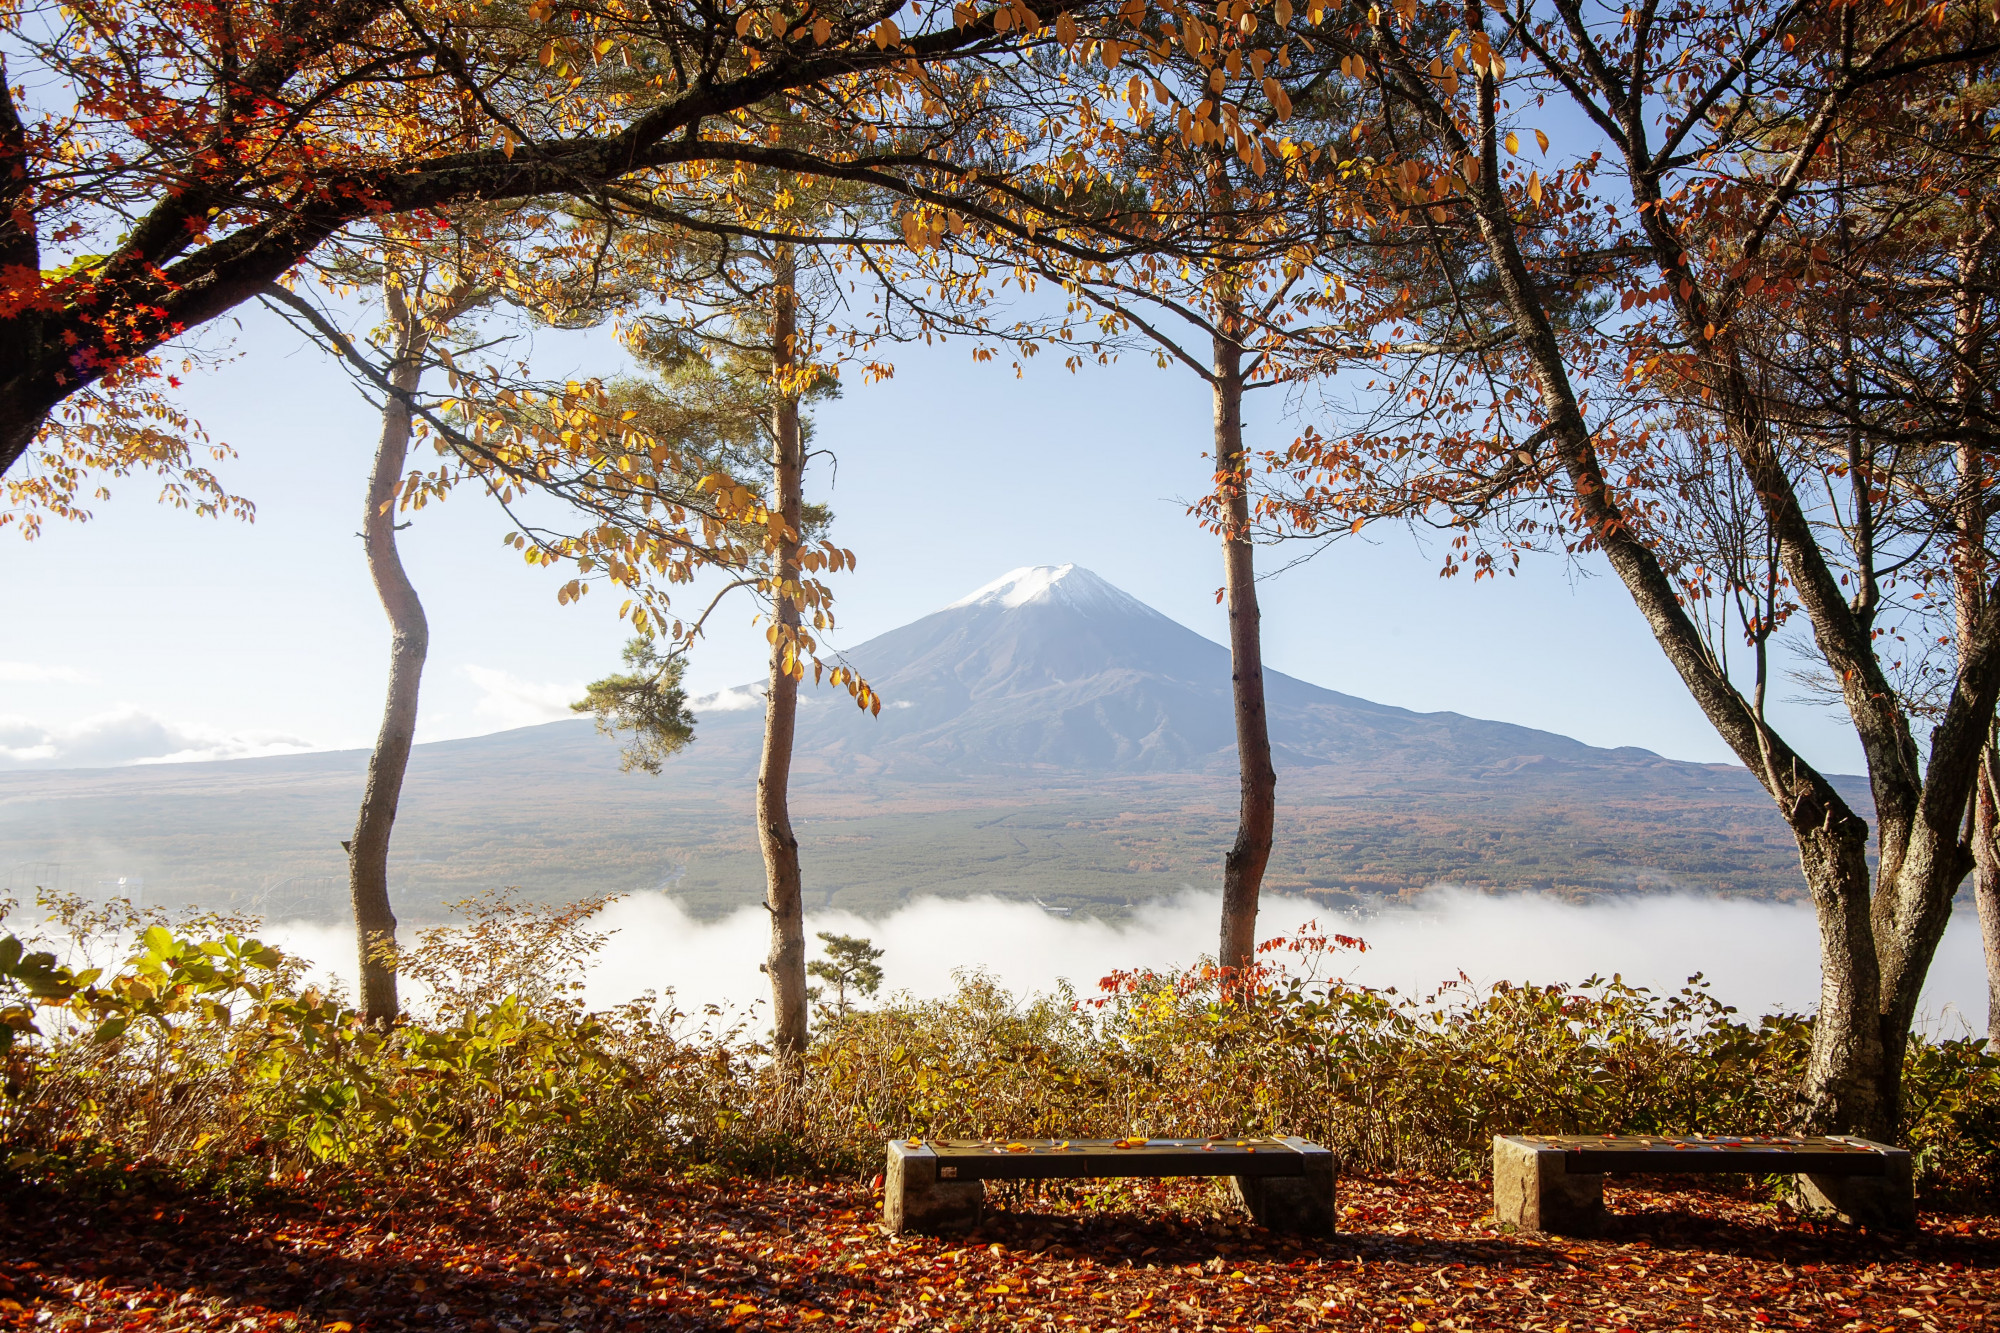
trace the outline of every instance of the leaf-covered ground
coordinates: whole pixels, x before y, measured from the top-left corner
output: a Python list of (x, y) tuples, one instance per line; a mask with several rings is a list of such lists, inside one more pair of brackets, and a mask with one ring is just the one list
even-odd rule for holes
[(635, 1333), (679, 1329), (1216, 1329), (1539, 1330), (1548, 1333), (1657, 1328), (1944, 1329), (2000, 1326), (2000, 1218), (1929, 1215), (1919, 1237), (1899, 1242), (1812, 1224), (1743, 1190), (1611, 1188), (1616, 1229), (1603, 1241), (1563, 1242), (1498, 1233), (1479, 1189), (1448, 1183), (1348, 1178), (1341, 1185), (1347, 1232), (1332, 1242), (1299, 1244), (1248, 1225), (1206, 1182), (1119, 1182), (1094, 1194), (1012, 1191), (976, 1238), (887, 1238), (876, 1225), (880, 1197), (864, 1184), (672, 1181), (641, 1190), (510, 1191), (468, 1180), (410, 1181), (394, 1194), (291, 1189), (278, 1201), (232, 1204), (145, 1188), (95, 1200), (25, 1189), (0, 1197), (0, 1318), (17, 1329), (167, 1333), (390, 1333)]

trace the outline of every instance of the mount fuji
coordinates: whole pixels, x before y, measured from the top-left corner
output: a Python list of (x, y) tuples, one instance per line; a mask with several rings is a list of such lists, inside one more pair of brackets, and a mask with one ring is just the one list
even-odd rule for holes
[[(1016, 569), (932, 614), (860, 644), (842, 655), (885, 699), (879, 717), (858, 711), (842, 689), (803, 689), (792, 800), (812, 901), (870, 912), (928, 893), (1033, 897), (1053, 907), (1112, 912), (1155, 895), (1214, 884), (1236, 820), (1235, 753), (1228, 651), (1074, 564)], [(1640, 749), (1599, 749), (1553, 733), (1460, 715), (1395, 709), (1268, 671), (1267, 707), (1279, 780), (1278, 844), (1266, 886), (1348, 900), (1417, 891), (1437, 881), (1583, 896), (1664, 886), (1786, 898), (1802, 891), (1791, 840), (1766, 795), (1742, 768), (1674, 762)], [(763, 882), (751, 812), (763, 709), (759, 686), (695, 700), (696, 740), (656, 778), (618, 770), (617, 743), (579, 719), (415, 748), (398, 819), (392, 873), (403, 914), (421, 921), (467, 893), (514, 885), (533, 898), (662, 889), (703, 914), (754, 902)], [(351, 826), (367, 754), (349, 751), (148, 767), (0, 774), (0, 893), (144, 882), (146, 896), (296, 916), (338, 917), (346, 894), (339, 841)]]
[[(863, 643), (845, 655), (887, 702), (879, 718), (863, 715), (839, 695), (806, 693), (797, 752), (823, 771), (934, 777), (1038, 768), (1086, 773), (1233, 773), (1235, 749), (1229, 650), (1154, 610), (1087, 569), (1067, 564), (1016, 569), (931, 615)], [(1557, 734), (1449, 713), (1422, 714), (1358, 699), (1267, 669), (1267, 705), (1274, 755), (1281, 770), (1355, 764), (1385, 773), (1485, 775), (1533, 764), (1597, 769), (1668, 764), (1647, 750), (1601, 750)], [(741, 709), (701, 717), (710, 756), (740, 748), (739, 729), (761, 732), (744, 713), (762, 710), (758, 690), (748, 687), (694, 703)]]

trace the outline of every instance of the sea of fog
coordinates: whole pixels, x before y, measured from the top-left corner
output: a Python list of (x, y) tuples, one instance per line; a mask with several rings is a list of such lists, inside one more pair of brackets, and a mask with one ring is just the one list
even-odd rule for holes
[[(1367, 951), (1340, 954), (1336, 971), (1356, 982), (1425, 992), (1462, 974), (1474, 981), (1577, 982), (1594, 973), (1669, 991), (1701, 972), (1716, 996), (1748, 1015), (1814, 1008), (1820, 987), (1815, 922), (1810, 906), (1663, 894), (1573, 905), (1534, 895), (1491, 895), (1438, 887), (1408, 906), (1352, 916), (1298, 899), (1268, 897), (1260, 917), (1260, 939), (1285, 934), (1314, 921), (1323, 932), (1361, 937)], [(1140, 907), (1120, 922), (1054, 915), (1030, 903), (923, 898), (887, 916), (868, 920), (841, 911), (809, 914), (806, 930), (866, 936), (884, 949), (885, 989), (929, 998), (949, 992), (962, 969), (986, 969), (1015, 992), (1046, 991), (1065, 979), (1087, 993), (1111, 970), (1183, 966), (1214, 950), (1220, 895), (1192, 891)], [(671, 991), (684, 1011), (708, 1004), (744, 1011), (768, 994), (759, 966), (767, 947), (767, 914), (756, 906), (717, 921), (698, 923), (663, 895), (635, 895), (612, 903), (591, 925), (611, 934), (587, 978), (587, 1001), (609, 1007), (646, 991)], [(1986, 1005), (1978, 923), (1969, 906), (1954, 914), (1929, 977), (1919, 1022), (1939, 1035), (1984, 1034)], [(281, 921), (265, 931), (271, 941), (314, 962), (321, 982), (338, 981), (351, 991), (355, 966), (352, 930)]]

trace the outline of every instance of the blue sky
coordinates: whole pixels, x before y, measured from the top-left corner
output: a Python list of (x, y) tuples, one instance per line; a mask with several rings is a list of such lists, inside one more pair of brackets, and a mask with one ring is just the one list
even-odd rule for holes
[[(0, 762), (74, 763), (366, 745), (379, 711), (387, 633), (355, 537), (376, 420), (342, 373), (271, 316), (245, 312), (233, 362), (191, 384), (187, 401), (212, 434), (241, 450), (225, 479), (259, 505), (255, 524), (200, 519), (156, 506), (144, 482), (124, 482), (88, 525), (53, 525), (33, 544), (0, 534)], [(1206, 481), (1207, 393), (1189, 373), (1136, 361), (1072, 375), (1050, 358), (1019, 379), (1006, 364), (974, 365), (965, 344), (904, 350), (893, 381), (858, 385), (820, 410), (817, 443), (838, 458), (815, 466), (810, 485), (835, 508), (837, 538), (858, 553), (859, 571), (838, 577), (840, 642), (851, 644), (925, 614), (1018, 565), (1078, 562), (1201, 633), (1222, 638), (1219, 550), (1184, 510)], [(1270, 666), (1326, 687), (1417, 710), (1450, 710), (1563, 732), (1597, 745), (1640, 745), (1678, 759), (1729, 759), (1670, 671), (1620, 588), (1598, 565), (1539, 559), (1512, 580), (1439, 580), (1437, 555), (1398, 530), (1342, 546), (1263, 585)], [(501, 548), (502, 517), (470, 493), (420, 514), (401, 540), (433, 627), (422, 736), (462, 736), (553, 718), (584, 682), (614, 666), (625, 635), (608, 595), (559, 608), (552, 578)], [(763, 642), (746, 602), (720, 615), (691, 661), (690, 684), (704, 692), (759, 677)], [(1780, 724), (1814, 763), (1858, 772), (1859, 753), (1840, 716), (1780, 704)], [(547, 369), (599, 375), (618, 368), (607, 340), (544, 337), (536, 358)], [(1253, 412), (1253, 444), (1285, 444), (1297, 432), (1274, 399)]]

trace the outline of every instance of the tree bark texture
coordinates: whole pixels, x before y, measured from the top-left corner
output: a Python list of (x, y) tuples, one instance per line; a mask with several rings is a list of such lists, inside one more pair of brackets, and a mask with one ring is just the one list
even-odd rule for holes
[(1224, 861), (1223, 896), (1218, 961), (1224, 969), (1242, 969), (1254, 964), (1259, 897), (1273, 842), (1276, 782), (1268, 729), (1253, 545), (1250, 539), (1250, 504), (1242, 425), (1243, 370), (1241, 346), (1224, 336), (1214, 339), (1213, 422), (1218, 499), (1226, 524), (1223, 540), (1234, 715), (1239, 761), (1239, 829)]
[(1994, 748), (1989, 745), (1984, 761), (1984, 770), (1978, 791), (1975, 818), (1975, 847), (1974, 898), (1981, 934), (1987, 986), (1987, 1037), (1989, 1049), (2000, 1053), (2000, 841), (1996, 841), (1996, 833), (2000, 833), (2000, 800), (1996, 799), (1995, 777), (2000, 777), (2000, 768)]
[[(1953, 394), (1964, 436), (1957, 447), (1959, 530), (1954, 570), (1956, 630), (1961, 670), (1987, 599), (1988, 551), (1991, 506), (1983, 473), (1983, 453), (1973, 434), (1988, 391), (1976, 371), (1986, 338), (1984, 270), (1996, 228), (1990, 220), (1980, 231), (1964, 239), (1959, 248), (1957, 282), (1954, 292), (1954, 359)], [(1973, 857), (1973, 895), (1980, 924), (1988, 995), (1986, 1020), (1989, 1046), (2000, 1051), (2000, 841), (1996, 841), (1996, 777), (2000, 777), (1993, 734), (1990, 726), (1970, 814), (1970, 840)]]
[(357, 931), (361, 981), (359, 1007), (370, 1023), (389, 1024), (399, 1016), (399, 1002), (393, 950), (397, 927), (388, 884), (387, 858), (417, 718), (421, 680), (428, 649), (428, 625), (421, 601), (400, 559), (396, 538), (396, 501), (412, 434), (410, 399), (421, 379), (427, 340), (422, 319), (392, 288), (388, 298), (397, 332), (396, 357), (386, 376), (396, 391), (384, 403), (382, 429), (371, 473), (362, 535), (370, 574), (391, 626), (391, 650), (386, 700), (349, 851), (350, 895)]
[[(1813, 628), (1818, 649), (1838, 680), (1868, 761), (1876, 810), (1879, 868), (1872, 881), (1866, 854), (1870, 829), (1826, 779), (1794, 752), (1738, 690), (1682, 606), (1672, 579), (1630, 520), (1604, 473), (1554, 326), (1521, 249), (1516, 218), (1500, 186), (1496, 79), (1490, 70), (1478, 73), (1478, 138), (1465, 140), (1440, 106), (1430, 116), (1435, 128), (1479, 162), (1471, 194), (1476, 222), (1533, 371), (1548, 435), (1585, 524), (1693, 697), (1740, 760), (1763, 780), (1794, 833), (1818, 915), (1823, 973), (1821, 1005), (1797, 1118), (1802, 1128), (1891, 1139), (1899, 1116), (1902, 1055), (1927, 968), (1944, 929), (1957, 886), (1972, 866), (1961, 829), (2000, 685), (2000, 621), (1990, 594), (1966, 636), (1959, 679), (1933, 734), (1928, 763), (1922, 760), (1861, 612), (1844, 595), (1776, 449), (1727, 319), (1716, 314), (1699, 282), (1669, 284), (1680, 331), (1704, 356), (1707, 388), (1771, 527), (1789, 583)], [(1698, 269), (1661, 198), (1662, 161), (1648, 145), (1643, 99), (1605, 91), (1654, 265), (1662, 274), (1694, 274)], [(1428, 98), (1421, 74), (1405, 60), (1398, 80), (1415, 98)], [(1827, 118), (1818, 117), (1799, 153), (1813, 152)], [(1475, 29), (1484, 23), (1483, 9), (1468, 0), (1465, 20)]]
[(783, 526), (777, 549), (773, 614), (778, 633), (772, 640), (765, 715), (765, 729), (757, 788), (757, 820), (767, 879), (766, 903), (772, 935), (766, 965), (774, 997), (774, 1050), (781, 1068), (795, 1075), (809, 1039), (801, 870), (797, 840), (789, 817), (788, 790), (796, 727), (799, 680), (796, 635), (802, 619), (797, 598), (802, 510), (803, 453), (798, 399), (788, 378), (796, 369), (796, 300), (794, 256), (785, 247), (774, 267), (774, 306), (771, 329), (774, 369), (781, 386), (772, 424), (773, 491)]

